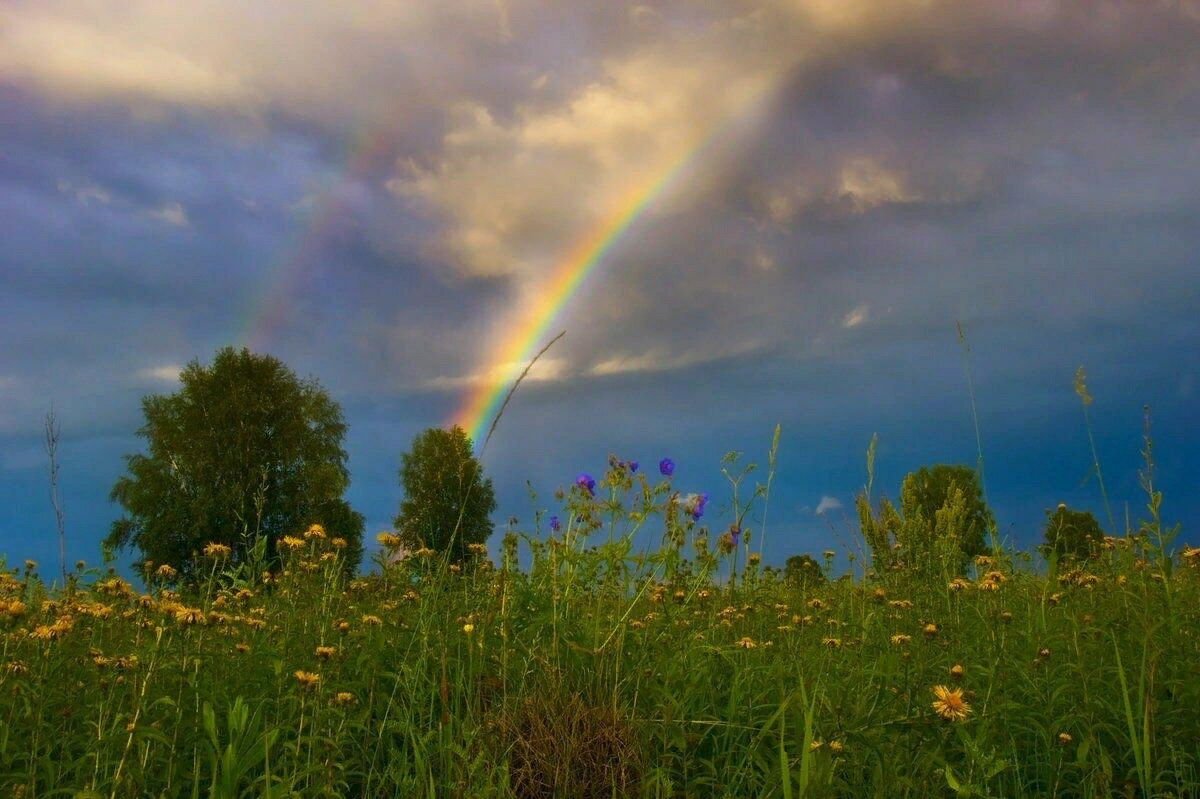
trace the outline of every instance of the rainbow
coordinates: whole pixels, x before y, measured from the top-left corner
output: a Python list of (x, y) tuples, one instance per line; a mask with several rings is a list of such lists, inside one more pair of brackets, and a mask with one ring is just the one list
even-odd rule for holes
[(345, 169), (319, 193), (306, 223), (298, 227), (298, 234), (269, 265), (259, 295), (248, 305), (237, 336), (240, 345), (263, 355), (279, 331), (295, 320), (294, 297), (301, 293), (306, 283), (319, 264), (326, 241), (346, 212), (346, 191), (357, 181), (371, 174), (392, 157), (393, 151), (389, 126), (378, 126), (355, 136), (349, 146)]
[(472, 441), (481, 448), (481, 436), (501, 406), (515, 369), (526, 363), (545, 342), (547, 330), (587, 279), (658, 198), (677, 182), (688, 166), (711, 147), (732, 122), (743, 118), (745, 110), (763, 97), (769, 86), (753, 88), (736, 106), (739, 113), (717, 122), (685, 142), (676, 156), (667, 160), (666, 164), (626, 190), (613, 207), (571, 245), (529, 303), (521, 310), (520, 319), (489, 353), (483, 364), (482, 376), (468, 391), (445, 426), (461, 426)]

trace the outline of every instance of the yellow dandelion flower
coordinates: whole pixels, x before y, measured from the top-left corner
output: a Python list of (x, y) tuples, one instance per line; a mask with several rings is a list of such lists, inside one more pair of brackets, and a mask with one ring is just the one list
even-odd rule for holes
[(336, 549), (342, 549), (348, 546), (347, 540), (341, 537), (336, 537), (331, 540), (331, 545)]
[(449, 567), (449, 571), (456, 574), (461, 572), (461, 566), (458, 564), (451, 564)]
[(958, 592), (968, 588), (970, 584), (964, 578), (956, 578), (948, 584), (949, 591)]
[(370, 626), (378, 626), (383, 624), (382, 620), (376, 615), (362, 615), (362, 624)]
[(326, 539), (326, 532), (323, 526), (319, 524), (312, 524), (303, 535), (305, 539)]
[(337, 651), (336, 647), (326, 646), (317, 646), (315, 652), (316, 656), (322, 660), (326, 660), (334, 656)]
[(298, 549), (305, 546), (305, 542), (302, 538), (298, 538), (293, 536), (285, 536), (280, 539), (279, 544), (281, 546), (290, 549)]
[(836, 754), (840, 753), (844, 751), (844, 744), (839, 741), (835, 740), (828, 743), (828, 747), (830, 751)]
[(994, 570), (986, 573), (984, 579), (998, 583), (1003, 583), (1008, 577), (1002, 572)]
[(823, 645), (828, 647), (832, 649), (837, 649), (841, 647), (842, 643), (841, 639), (835, 638), (825, 638), (822, 642)]
[(334, 625), (335, 629), (342, 633), (346, 633), (350, 630), (351, 626), (349, 622), (344, 620), (340, 620)]
[(736, 646), (746, 649), (756, 648), (758, 645), (754, 640), (748, 637), (744, 637), (734, 644)]
[(177, 571), (174, 568), (167, 564), (162, 564), (155, 570), (154, 574), (161, 579), (169, 580), (177, 575)]
[(337, 559), (337, 554), (332, 552), (326, 552), (321, 555), (319, 559), (322, 562), (328, 562), (333, 561)]
[(971, 712), (971, 708), (964, 698), (961, 689), (951, 689), (944, 685), (933, 686), (933, 692), (936, 697), (932, 704), (934, 711), (944, 718), (951, 721), (964, 721)]
[(470, 635), (474, 632), (475, 626), (471, 623), (464, 624), (462, 629), (465, 634)]
[(28, 673), (28, 666), (24, 663), (20, 661), (10, 661), (5, 667), (7, 672), (15, 676), (20, 676)]
[(934, 637), (938, 634), (939, 630), (938, 626), (934, 623), (928, 623), (924, 626), (923, 631), (924, 635), (928, 638)]
[(38, 565), (36, 561), (29, 559), (25, 559), (24, 563), (26, 571), (32, 571), (37, 569)]
[(898, 646), (910, 644), (911, 640), (911, 636), (904, 634), (896, 634), (891, 636), (891, 643)]
[(964, 667), (960, 664), (956, 664), (951, 667), (949, 671), (951, 676), (955, 678), (960, 678), (964, 676), (965, 671)]
[(821, 749), (825, 745), (822, 741), (818, 739), (813, 739), (810, 743), (810, 751), (815, 752)]
[(350, 692), (338, 692), (335, 696), (335, 703), (346, 705), (355, 703), (355, 697)]
[(874, 588), (873, 594), (872, 594), (874, 601), (879, 602), (883, 602), (886, 598), (887, 593), (885, 589), (881, 587)]
[(243, 642), (238, 642), (234, 647), (236, 652), (244, 654), (250, 650), (250, 644)]
[(320, 675), (300, 670), (294, 671), (294, 676), (301, 685), (306, 688), (310, 688), (316, 686), (320, 680)]
[(824, 609), (825, 603), (821, 599), (817, 598), (813, 598), (807, 603), (809, 608), (816, 610)]
[(1061, 732), (1057, 737), (1060, 744), (1065, 745), (1071, 743), (1073, 739), (1069, 733), (1065, 732)]
[(986, 579), (978, 582), (978, 588), (982, 591), (995, 591), (999, 589), (999, 583)]
[(473, 542), (467, 546), (469, 552), (478, 555), (486, 555), (488, 551), (485, 543)]

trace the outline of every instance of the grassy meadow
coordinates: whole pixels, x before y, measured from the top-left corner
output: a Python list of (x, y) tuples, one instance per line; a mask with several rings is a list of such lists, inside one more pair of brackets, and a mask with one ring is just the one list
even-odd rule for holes
[[(694, 517), (696, 499), (673, 495), (668, 481), (614, 459), (601, 481), (560, 492), (554, 520), (538, 512), (533, 530), (508, 530), (495, 563), (479, 545), (472, 561), (455, 566), (427, 549), (405, 554), (388, 533), (372, 575), (350, 580), (339, 562), (340, 542), (316, 526), (282, 540), (283, 568), (267, 575), (244, 563), (231, 567), (227, 548), (210, 545), (206, 580), (187, 589), (174, 586), (170, 564), (146, 564), (143, 588), (83, 564), (51, 593), (32, 562), (0, 575), (0, 797), (242, 796), (819, 797), (1193, 797), (1200, 795), (1199, 550), (1168, 551), (1151, 501), (1151, 522), (1105, 541), (1099, 559), (1061, 564), (997, 547), (959, 573), (934, 549), (918, 550), (911, 529), (892, 542), (887, 568), (876, 572), (870, 552), (855, 553), (856, 571), (838, 577), (829, 551), (790, 578), (759, 563), (760, 531), (734, 527), (710, 538)], [(770, 480), (749, 498), (733, 496), (736, 519), (764, 518)], [(661, 547), (637, 552), (631, 542), (662, 530)], [(863, 497), (858, 512), (867, 525), (876, 517)]]

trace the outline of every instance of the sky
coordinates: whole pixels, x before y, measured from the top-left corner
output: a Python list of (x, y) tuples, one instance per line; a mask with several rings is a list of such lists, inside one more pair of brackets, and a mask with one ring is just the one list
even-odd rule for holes
[(0, 554), (57, 571), (58, 545), (42, 425), (52, 405), (62, 430), (58, 456), (69, 560), (100, 561), (99, 543), (122, 510), (107, 499), (129, 453), (143, 452), (141, 397), (178, 390), (178, 370), (229, 345), (271, 355), (325, 387), (345, 413), (351, 506), (365, 515), (369, 552), (400, 506), (399, 460), (421, 430), (460, 421), (476, 431), (530, 357), (561, 331), (513, 396), (480, 458), (497, 491), (496, 525), (530, 530), (535, 510), (559, 511), (552, 494), (584, 471), (599, 477), (610, 453), (653, 468), (663, 456), (675, 460), (674, 488), (712, 494), (704, 521), (718, 533), (732, 518), (721, 456), (735, 450), (760, 467), (742, 482), (741, 498), (767, 478), (767, 453), (776, 424), (782, 430), (770, 496), (748, 519), (770, 565), (795, 554), (859, 546), (853, 499), (867, 481), (866, 447), (878, 433), (873, 496), (897, 496), (904, 474), (932, 463), (976, 464), (981, 442), (986, 489), (1003, 539), (1021, 549), (1039, 543), (1047, 510), (1063, 501), (1108, 523), (1074, 375), (1085, 366), (1091, 430), (1116, 525), (1147, 516), (1141, 483), (1144, 406), (1151, 407), (1155, 488), (1163, 491), (1163, 521), (1184, 525), (1179, 542), (1200, 543), (1200, 413), (1200, 3), (1195, 0), (668, 0), (664, 2), (459, 0), (286, 0), (0, 0)]

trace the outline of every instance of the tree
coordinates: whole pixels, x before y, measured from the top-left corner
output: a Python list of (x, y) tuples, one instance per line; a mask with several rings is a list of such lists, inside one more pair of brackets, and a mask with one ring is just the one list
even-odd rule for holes
[(887, 499), (882, 501), (879, 517), (873, 514), (864, 495), (860, 494), (856, 501), (864, 536), (872, 550), (875, 569), (880, 572), (897, 568), (906, 568), (924, 571), (961, 573), (969, 561), (978, 555), (987, 553), (986, 533), (994, 524), (992, 513), (982, 498), (982, 490), (975, 471), (966, 466), (938, 464), (908, 474), (902, 484), (899, 512)]
[(824, 574), (820, 563), (810, 555), (805, 554), (791, 556), (785, 561), (784, 578), (789, 584), (802, 588), (808, 588), (824, 584), (828, 582), (827, 578)]
[(1104, 533), (1097, 519), (1090, 512), (1069, 510), (1065, 504), (1060, 504), (1054, 511), (1046, 510), (1047, 521), (1044, 533), (1044, 542), (1037, 550), (1048, 559), (1054, 554), (1060, 559), (1070, 556), (1083, 560), (1091, 559), (1100, 554)]
[(148, 441), (149, 454), (125, 455), (128, 473), (117, 480), (109, 499), (120, 504), (128, 514), (114, 522), (105, 543), (112, 547), (136, 546), (151, 562), (173, 566), (184, 581), (197, 576), (198, 552), (211, 542), (232, 547), (236, 563), (251, 550), (259, 534), (266, 540), (268, 562), (276, 562), (276, 543), (282, 535), (302, 533), (313, 521), (323, 523), (329, 536), (347, 540), (345, 567), (356, 571), (362, 550), (363, 518), (340, 499), (350, 480), (341, 443), (347, 428), (339, 408), (315, 379), (301, 380), (278, 359), (228, 347), (218, 352), (210, 368), (194, 360), (180, 374), (181, 389), (172, 395), (148, 395), (141, 400), (146, 423), (137, 433)]
[(458, 563), (467, 559), (470, 544), (483, 544), (493, 531), (489, 516), (496, 508), (492, 480), (482, 478), (482, 466), (472, 454), (472, 443), (460, 426), (448, 430), (429, 428), (415, 438), (410, 452), (402, 455), (400, 479), (405, 495), (394, 523), (397, 533), (408, 548), (428, 547), (439, 552), (448, 552), (451, 562)]

